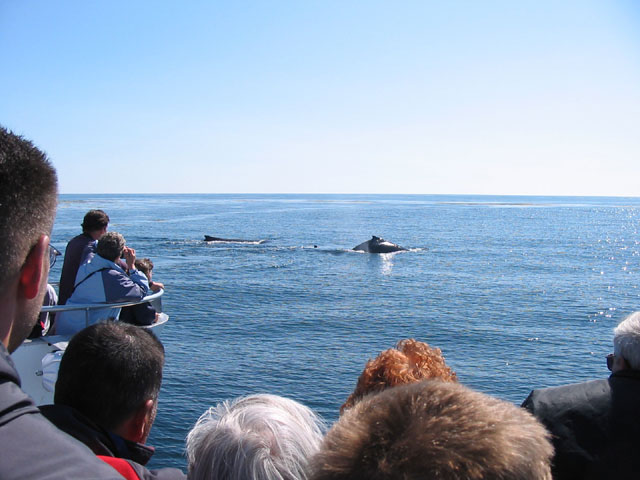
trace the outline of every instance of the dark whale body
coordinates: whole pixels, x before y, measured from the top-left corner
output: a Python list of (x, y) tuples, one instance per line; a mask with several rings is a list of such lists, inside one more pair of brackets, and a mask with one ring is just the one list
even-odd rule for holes
[(388, 253), (400, 251), (406, 251), (407, 249), (396, 244), (387, 241), (381, 238), (376, 236), (372, 236), (372, 239), (364, 242), (360, 244), (352, 249), (356, 251), (361, 251), (369, 253)]
[(204, 241), (208, 242), (213, 241), (217, 242), (238, 243), (242, 243), (259, 244), (264, 243), (264, 240), (254, 240), (238, 239), (226, 238), (204, 235)]

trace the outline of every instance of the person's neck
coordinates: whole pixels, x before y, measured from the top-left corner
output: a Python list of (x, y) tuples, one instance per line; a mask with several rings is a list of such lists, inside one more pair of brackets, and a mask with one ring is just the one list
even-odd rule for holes
[(113, 433), (131, 442), (142, 444), (146, 443), (147, 436), (141, 435), (132, 425), (131, 420), (124, 422), (124, 423), (118, 427), (112, 430)]
[(613, 374), (614, 373), (622, 371), (631, 370), (632, 370), (632, 368), (628, 361), (623, 357), (621, 355), (617, 355), (615, 356), (614, 357), (614, 362), (611, 370)]
[(0, 340), (4, 346), (8, 351), (12, 330), (14, 326), (14, 319), (16, 318), (17, 306), (15, 300), (15, 291), (11, 296), (12, 290), (11, 286), (7, 285), (4, 291), (0, 296)]

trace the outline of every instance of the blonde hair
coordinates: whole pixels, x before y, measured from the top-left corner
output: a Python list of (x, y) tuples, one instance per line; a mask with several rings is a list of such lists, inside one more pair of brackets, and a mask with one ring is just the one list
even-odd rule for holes
[(465, 480), (495, 479), (504, 480), (551, 480), (550, 464), (553, 454), (553, 448), (546, 429), (528, 412), (511, 404), (472, 390), (457, 383), (449, 383), (438, 380), (428, 380), (421, 382), (400, 386), (365, 398), (343, 414), (327, 435), (319, 453), (313, 460), (311, 480), (416, 480), (420, 479)]

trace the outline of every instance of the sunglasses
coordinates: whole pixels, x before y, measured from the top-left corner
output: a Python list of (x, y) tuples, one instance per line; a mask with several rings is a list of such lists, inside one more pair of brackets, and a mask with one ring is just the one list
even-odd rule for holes
[(607, 368), (611, 371), (613, 366), (615, 355), (613, 354), (608, 354), (606, 357)]
[(49, 245), (50, 268), (54, 266), (57, 258), (58, 256), (62, 255), (62, 253), (54, 247), (51, 245)]

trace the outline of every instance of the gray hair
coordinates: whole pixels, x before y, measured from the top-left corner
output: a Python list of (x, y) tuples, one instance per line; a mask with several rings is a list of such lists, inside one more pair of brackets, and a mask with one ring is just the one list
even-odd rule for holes
[(271, 394), (256, 394), (220, 403), (203, 414), (187, 436), (186, 445), (190, 480), (203, 480), (207, 479), (224, 480), (307, 480), (307, 462), (319, 449), (325, 429), (324, 422), (309, 408), (293, 400)]
[(615, 355), (624, 358), (632, 369), (636, 370), (640, 370), (640, 310), (627, 316), (614, 330), (614, 337), (613, 342)]
[(116, 232), (107, 232), (99, 238), (96, 253), (107, 260), (114, 261), (120, 256), (121, 256), (126, 243), (124, 237), (120, 234)]

